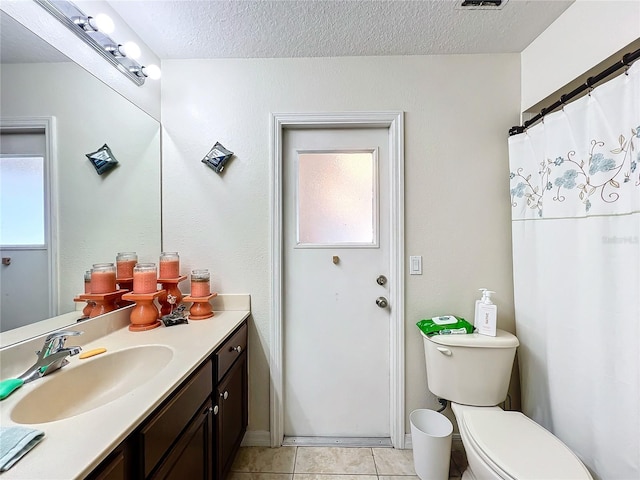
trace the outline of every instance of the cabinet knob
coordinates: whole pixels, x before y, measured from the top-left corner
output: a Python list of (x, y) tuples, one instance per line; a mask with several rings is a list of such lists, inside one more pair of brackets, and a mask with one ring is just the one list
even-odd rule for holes
[(227, 399), (229, 394), (228, 395), (228, 391), (224, 391), (223, 393), (220, 393), (220, 397), (221, 397), (225, 400)]
[(242, 351), (242, 346), (238, 345), (239, 346), (231, 347), (231, 351), (236, 351), (234, 352), (241, 353)]
[(213, 415), (217, 415), (219, 410), (219, 409), (218, 405), (215, 405), (212, 410), (213, 414)]

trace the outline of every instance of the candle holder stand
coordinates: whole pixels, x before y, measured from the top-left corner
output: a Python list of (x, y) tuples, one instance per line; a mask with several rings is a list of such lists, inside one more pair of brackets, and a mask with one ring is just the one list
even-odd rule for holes
[(78, 297), (76, 297), (72, 300), (75, 302), (86, 302), (86, 304), (82, 311), (83, 318), (81, 319), (85, 319), (90, 318), (90, 315), (95, 305), (95, 302), (87, 300), (82, 299)]
[(161, 284), (165, 293), (162, 294), (157, 298), (161, 306), (161, 316), (163, 316), (172, 313), (173, 308), (181, 303), (183, 299), (183, 295), (178, 286), (179, 283), (185, 280), (188, 277), (186, 275), (173, 278), (158, 278), (158, 283)]
[(129, 330), (132, 331), (144, 331), (156, 328), (162, 323), (158, 320), (159, 316), (158, 309), (153, 301), (165, 291), (159, 290), (152, 293), (139, 294), (130, 292), (126, 293), (122, 296), (124, 300), (135, 302), (135, 305), (131, 312)]
[(209, 303), (211, 299), (217, 296), (217, 293), (212, 293), (208, 295), (203, 297), (193, 297), (188, 295), (183, 298), (183, 301), (188, 302), (192, 302), (192, 305), (190, 309), (189, 320), (202, 320), (213, 317), (214, 313), (211, 304)]
[[(133, 277), (126, 277), (122, 278), (116, 278), (116, 282), (119, 289), (123, 289), (130, 293), (133, 289)], [(119, 308), (134, 304), (134, 302), (129, 301), (121, 299), (118, 303)]]
[(78, 298), (85, 301), (95, 303), (89, 315), (89, 319), (99, 315), (113, 311), (118, 308), (118, 303), (127, 291), (125, 290), (115, 290), (117, 291), (100, 294), (96, 293), (84, 294), (79, 295)]

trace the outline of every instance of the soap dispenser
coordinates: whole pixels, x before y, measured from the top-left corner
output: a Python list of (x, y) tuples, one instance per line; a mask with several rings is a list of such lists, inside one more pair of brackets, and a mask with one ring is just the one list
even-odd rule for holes
[(482, 292), (482, 294), (480, 299), (476, 300), (475, 304), (474, 317), (474, 327), (477, 329), (479, 325), (479, 307), (482, 302), (484, 298), (484, 292), (488, 291), (487, 290), (486, 288), (481, 288), (478, 290)]
[(475, 325), (479, 333), (481, 334), (495, 337), (497, 332), (497, 307), (491, 300), (491, 294), (496, 292), (485, 290), (479, 305), (478, 306), (478, 312)]

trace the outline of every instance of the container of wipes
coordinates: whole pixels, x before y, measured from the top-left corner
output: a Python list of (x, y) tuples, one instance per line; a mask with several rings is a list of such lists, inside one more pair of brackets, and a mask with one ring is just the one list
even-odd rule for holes
[(452, 334), (472, 334), (475, 327), (463, 318), (452, 315), (445, 315), (443, 316), (439, 316), (428, 319), (421, 319), (416, 325), (426, 336)]

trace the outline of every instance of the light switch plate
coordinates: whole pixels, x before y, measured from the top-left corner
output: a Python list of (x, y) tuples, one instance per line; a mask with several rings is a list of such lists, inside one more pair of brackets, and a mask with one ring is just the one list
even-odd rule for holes
[(410, 256), (410, 275), (422, 275), (422, 256)]

